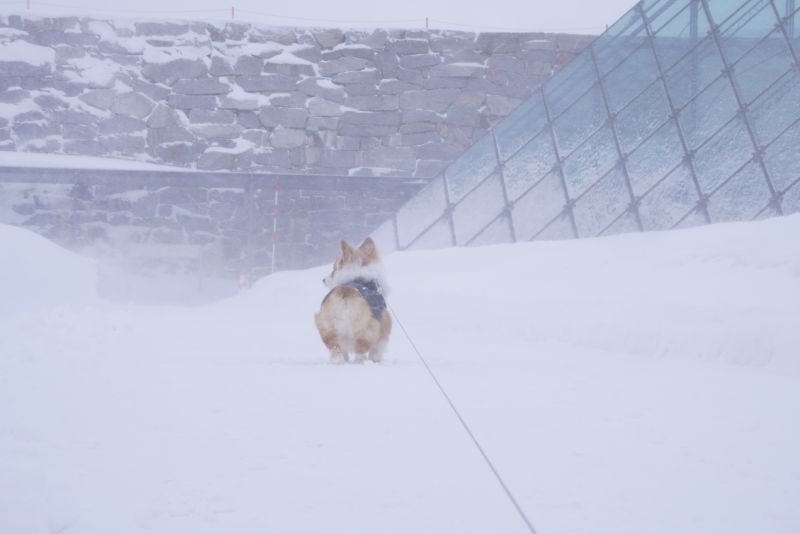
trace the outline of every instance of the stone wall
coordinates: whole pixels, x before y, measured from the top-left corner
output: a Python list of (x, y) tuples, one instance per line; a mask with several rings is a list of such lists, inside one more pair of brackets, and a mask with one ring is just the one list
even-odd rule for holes
[[(210, 276), (230, 276), (245, 272), (258, 276), (271, 272), (273, 265), (273, 233), (276, 242), (275, 270), (311, 267), (330, 261), (337, 254), (339, 239), (360, 240), (391, 215), (422, 186), (421, 180), (392, 177), (278, 176), (247, 173), (123, 171), (20, 168), (0, 168), (0, 222), (26, 227), (72, 250), (90, 249), (93, 254), (122, 260), (143, 271), (162, 270), (186, 273), (197, 272)], [(275, 215), (277, 219), (277, 232), (273, 232)]]
[(353, 31), (270, 28), (241, 23), (230, 24), (108, 21), (79, 18), (28, 18), (0, 15), (0, 150), (119, 156), (197, 169), (351, 175), (434, 176), (591, 40), (589, 36), (395, 30)]

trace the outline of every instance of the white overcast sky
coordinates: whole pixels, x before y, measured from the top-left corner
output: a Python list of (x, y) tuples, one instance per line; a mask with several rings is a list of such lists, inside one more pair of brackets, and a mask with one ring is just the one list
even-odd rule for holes
[[(261, 0), (30, 0), (30, 13), (81, 14), (117, 18), (198, 19), (222, 20), (230, 19), (232, 6), (236, 8), (235, 19), (284, 26), (377, 27), (422, 28), (428, 16), (432, 28), (496, 31), (562, 31), (576, 33), (597, 34), (617, 19), (634, 4), (636, 0), (467, 0), (397, 0), (380, 2), (367, 0), (293, 0), (289, 2), (273, 2)], [(26, 0), (0, 0), (0, 13), (26, 11)]]

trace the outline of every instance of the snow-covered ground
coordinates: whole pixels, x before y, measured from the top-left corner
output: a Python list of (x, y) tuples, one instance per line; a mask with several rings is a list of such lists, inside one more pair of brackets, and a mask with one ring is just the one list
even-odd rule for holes
[[(328, 268), (275, 274), (236, 297), (205, 307), (128, 306), (100, 300), (93, 291), (95, 265), (18, 228), (0, 227), (0, 530), (8, 534), (249, 533), (502, 533), (525, 532), (522, 524), (397, 328), (385, 363), (331, 366), (311, 320), (325, 291), (321, 281)], [(797, 533), (800, 529), (800, 284), (800, 215), (760, 222), (582, 240), (391, 254), (386, 261), (392, 287), (390, 302), (541, 534), (587, 533)]]

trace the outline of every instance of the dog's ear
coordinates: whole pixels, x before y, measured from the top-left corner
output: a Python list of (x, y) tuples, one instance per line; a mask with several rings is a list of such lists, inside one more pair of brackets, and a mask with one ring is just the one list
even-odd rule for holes
[(367, 257), (371, 258), (375, 258), (377, 255), (377, 249), (375, 244), (371, 237), (367, 237), (359, 247), (360, 252)]
[(341, 253), (343, 259), (348, 259), (352, 256), (353, 252), (353, 248), (344, 240), (340, 241)]

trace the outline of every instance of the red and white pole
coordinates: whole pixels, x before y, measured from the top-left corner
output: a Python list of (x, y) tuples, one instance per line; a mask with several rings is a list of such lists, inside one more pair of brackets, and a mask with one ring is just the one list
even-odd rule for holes
[(279, 176), (276, 176), (274, 182), (274, 192), (273, 215), (272, 247), (271, 262), (271, 272), (274, 273), (276, 268), (277, 235), (278, 223), (279, 191), (280, 193), (280, 180)]

